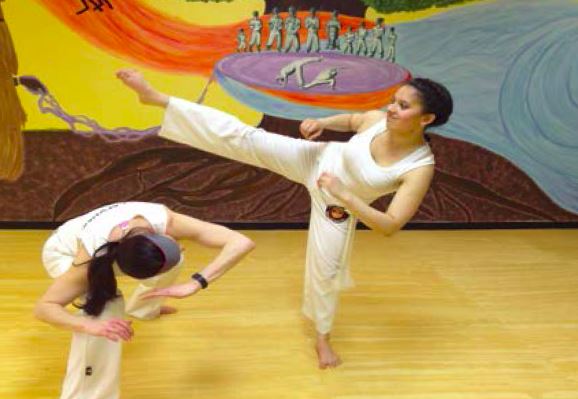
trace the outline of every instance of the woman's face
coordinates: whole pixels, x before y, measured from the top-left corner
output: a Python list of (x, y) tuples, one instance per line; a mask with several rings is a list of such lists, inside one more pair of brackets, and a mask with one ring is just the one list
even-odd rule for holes
[(432, 122), (435, 117), (432, 113), (423, 113), (422, 103), (418, 91), (413, 87), (409, 85), (404, 85), (396, 91), (393, 97), (392, 102), (387, 108), (387, 122), (388, 130), (392, 130), (404, 132), (423, 131), (428, 124)]

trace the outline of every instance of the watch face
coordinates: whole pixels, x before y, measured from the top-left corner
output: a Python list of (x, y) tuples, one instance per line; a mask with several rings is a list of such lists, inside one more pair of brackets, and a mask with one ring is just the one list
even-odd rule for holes
[(342, 207), (333, 205), (329, 205), (326, 209), (326, 216), (333, 221), (339, 223), (343, 222), (349, 218), (349, 215), (347, 211)]

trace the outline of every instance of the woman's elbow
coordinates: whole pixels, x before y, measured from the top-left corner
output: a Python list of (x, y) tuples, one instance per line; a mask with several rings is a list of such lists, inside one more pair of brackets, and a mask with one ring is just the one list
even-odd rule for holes
[(42, 302), (37, 302), (34, 308), (33, 313), (34, 316), (37, 320), (41, 321), (45, 321), (43, 305)]
[(392, 223), (387, 226), (383, 228), (379, 229), (379, 233), (386, 237), (389, 237), (393, 235), (402, 229), (403, 225), (401, 225), (396, 223)]
[(239, 244), (238, 244), (244, 254), (247, 254), (254, 250), (256, 246), (255, 242), (249, 238), (241, 234), (240, 235), (239, 240)]
[(389, 229), (387, 230), (382, 230), (379, 232), (382, 236), (386, 237), (390, 237), (394, 235), (398, 230), (393, 230)]

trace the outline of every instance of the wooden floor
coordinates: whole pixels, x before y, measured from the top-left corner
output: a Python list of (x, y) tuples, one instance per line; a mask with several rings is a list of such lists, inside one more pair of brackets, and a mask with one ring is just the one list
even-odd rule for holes
[[(498, 231), (407, 231), (387, 239), (367, 231), (358, 231), (352, 268), (358, 286), (344, 294), (334, 332), (334, 344), (344, 360), (343, 366), (333, 371), (318, 371), (312, 349), (312, 332), (300, 313), (305, 235), (302, 231), (269, 231), (247, 232), (259, 245), (249, 258), (206, 291), (185, 300), (170, 302), (180, 307), (180, 313), (150, 322), (135, 321), (136, 338), (124, 347), (122, 399), (247, 398), (434, 399), (578, 399), (578, 230), (502, 230)], [(40, 248), (49, 231), (0, 231), (0, 399), (57, 399), (71, 334), (36, 321), (31, 314), (34, 302), (50, 282), (40, 263)], [(213, 255), (189, 244), (187, 251), (188, 270), (183, 280)], [(123, 290), (128, 294), (135, 283), (123, 280)]]

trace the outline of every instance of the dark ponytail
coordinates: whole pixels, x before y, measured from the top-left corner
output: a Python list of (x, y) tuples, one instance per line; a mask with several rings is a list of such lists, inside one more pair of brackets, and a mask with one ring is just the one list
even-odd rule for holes
[(145, 236), (131, 231), (124, 238), (117, 242), (107, 242), (96, 250), (92, 258), (88, 263), (88, 287), (85, 304), (79, 306), (87, 315), (98, 316), (102, 312), (107, 302), (117, 297), (117, 284), (113, 267), (115, 261), (123, 273), (138, 279), (145, 279), (157, 275), (163, 267), (165, 260), (165, 256), (158, 246)]
[(88, 263), (88, 270), (87, 274), (88, 282), (88, 287), (85, 304), (79, 306), (87, 315), (97, 316), (101, 314), (107, 302), (117, 297), (117, 282), (114, 273), (113, 267), (120, 242), (107, 242), (96, 250), (93, 257)]

